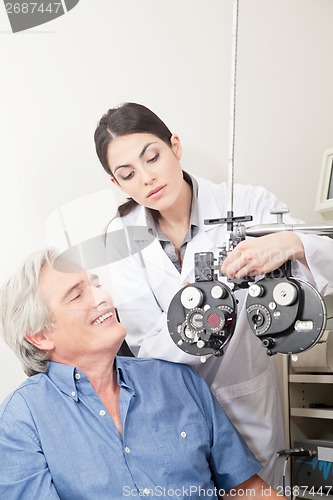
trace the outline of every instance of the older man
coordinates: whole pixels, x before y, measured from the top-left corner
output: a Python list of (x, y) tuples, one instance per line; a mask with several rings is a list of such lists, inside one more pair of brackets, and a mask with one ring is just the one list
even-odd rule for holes
[(217, 498), (229, 493), (235, 498), (249, 496), (278, 498), (276, 494), (256, 475), (261, 467), (197, 373), (189, 367), (158, 360), (118, 357), (117, 352), (125, 336), (125, 327), (117, 321), (110, 296), (100, 288), (97, 278), (81, 269), (64, 269), (52, 250), (45, 250), (31, 255), (0, 292), (1, 326), (5, 340), (20, 358), (28, 379), (3, 402), (0, 409), (0, 499), (74, 500), (116, 499), (143, 495), (168, 498)]

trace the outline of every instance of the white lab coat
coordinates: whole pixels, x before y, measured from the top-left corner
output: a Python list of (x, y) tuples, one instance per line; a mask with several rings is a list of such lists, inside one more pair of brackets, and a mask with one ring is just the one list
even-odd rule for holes
[[(172, 341), (167, 328), (167, 311), (171, 300), (178, 290), (184, 286), (184, 282), (194, 282), (194, 253), (212, 251), (217, 257), (219, 248), (226, 239), (226, 224), (205, 225), (203, 220), (225, 217), (228, 209), (228, 194), (226, 182), (218, 185), (206, 180), (197, 178), (199, 186), (198, 203), (200, 226), (198, 234), (188, 243), (184, 257), (181, 275), (177, 270), (163, 250), (158, 240), (147, 233), (144, 208), (140, 205), (130, 214), (123, 218), (118, 217), (111, 222), (107, 239), (109, 258), (116, 262), (110, 264), (113, 297), (122, 321), (127, 329), (127, 341), (136, 356), (159, 358), (194, 365), (206, 380), (216, 397), (264, 467), (261, 476), (271, 485), (281, 484), (281, 472), (283, 463), (276, 467), (276, 452), (286, 446), (278, 383), (274, 360), (267, 355), (266, 351), (250, 329), (246, 316), (244, 304), (247, 290), (240, 290), (235, 293), (239, 301), (236, 330), (222, 357), (210, 357), (204, 364), (200, 364), (200, 358), (183, 352)], [(308, 279), (321, 293), (332, 293), (333, 265), (327, 273), (328, 263), (333, 257), (333, 241), (325, 237), (301, 235), (309, 267), (295, 266), (293, 274)], [(236, 185), (234, 195), (234, 216), (252, 215), (254, 220), (246, 225), (275, 222), (277, 217), (270, 214), (271, 209), (281, 207), (282, 203), (277, 198), (262, 187)], [(285, 222), (292, 223), (299, 222), (285, 214)], [(126, 233), (127, 243), (123, 240)]]

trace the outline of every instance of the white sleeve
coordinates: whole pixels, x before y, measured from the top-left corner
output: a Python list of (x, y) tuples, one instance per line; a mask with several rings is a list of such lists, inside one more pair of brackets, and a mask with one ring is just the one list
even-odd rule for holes
[(299, 267), (309, 282), (314, 285), (318, 292), (325, 296), (333, 294), (333, 240), (327, 236), (310, 235), (299, 233), (298, 234), (302, 241), (305, 253), (307, 263), (307, 267), (299, 262)]
[[(302, 241), (307, 262), (307, 266), (301, 263), (296, 261), (292, 263), (292, 269), (293, 275), (309, 282), (323, 295), (328, 295), (333, 293), (333, 240), (328, 237), (296, 232)], [(270, 210), (284, 207), (284, 203), (280, 200), (271, 192), (260, 186), (249, 186), (239, 185), (238, 196), (235, 200), (241, 205), (244, 199), (247, 199), (249, 211), (253, 217), (253, 221), (248, 224), (249, 226), (263, 223), (264, 224), (276, 222), (276, 215), (270, 214)], [(284, 215), (283, 219), (286, 224), (302, 224), (302, 220), (294, 218), (290, 213)]]

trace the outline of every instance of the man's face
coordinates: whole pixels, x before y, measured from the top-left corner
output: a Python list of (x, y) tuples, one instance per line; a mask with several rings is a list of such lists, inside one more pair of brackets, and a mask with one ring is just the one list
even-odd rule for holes
[(72, 273), (60, 272), (48, 266), (43, 269), (40, 281), (40, 291), (53, 317), (52, 321), (54, 328), (45, 333), (45, 343), (43, 347), (49, 351), (49, 359), (56, 362), (79, 366), (99, 360), (104, 356), (112, 356), (116, 354), (125, 336), (125, 328), (117, 321), (113, 304), (110, 295), (100, 287), (97, 277), (84, 271)]

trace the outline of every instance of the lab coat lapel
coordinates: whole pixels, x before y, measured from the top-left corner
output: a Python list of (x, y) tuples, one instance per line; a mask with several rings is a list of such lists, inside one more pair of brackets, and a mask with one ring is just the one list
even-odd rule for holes
[(193, 269), (194, 271), (194, 254), (205, 251), (212, 251), (214, 245), (206, 231), (200, 230), (196, 237), (189, 242), (188, 242), (183, 262), (181, 276), (183, 282), (188, 281), (193, 282), (194, 278)]
[(176, 281), (180, 281), (180, 274), (162, 248), (158, 240), (148, 233), (145, 216), (145, 212), (143, 207), (141, 207), (137, 218), (134, 224), (133, 239), (135, 244), (136, 242), (143, 248), (142, 253), (147, 272), (150, 274), (150, 280), (159, 282), (161, 278), (160, 273), (165, 274), (169, 277), (173, 277)]
[(199, 186), (198, 197), (199, 229), (199, 231), (195, 237), (188, 243), (184, 258), (181, 275), (182, 281), (189, 281), (193, 282), (194, 278), (193, 270), (194, 266), (194, 253), (216, 251), (216, 247), (224, 242), (221, 242), (216, 241), (216, 235), (220, 232), (215, 229), (221, 225), (208, 225), (204, 224), (204, 220), (209, 219), (215, 219), (224, 217), (214, 198), (210, 189), (209, 182), (203, 179), (198, 179)]
[[(224, 217), (211, 190), (209, 181), (202, 179), (198, 179), (199, 186), (198, 197), (199, 232), (188, 244), (184, 257), (181, 275), (177, 270), (162, 248), (159, 242), (156, 238), (150, 243), (152, 237), (147, 230), (145, 215), (145, 210), (141, 206), (133, 225), (135, 226), (132, 238), (136, 241), (146, 242), (146, 246), (143, 242), (144, 249), (143, 254), (146, 268), (150, 275), (150, 279), (154, 282), (160, 280), (160, 272), (166, 274), (168, 278), (172, 278), (178, 282), (180, 286), (186, 281), (193, 282), (194, 278), (193, 267), (194, 269), (194, 253), (201, 252), (216, 251), (217, 246), (221, 245), (224, 242), (216, 240), (216, 236), (221, 233), (216, 229), (221, 225), (205, 225), (203, 220)], [(158, 276), (154, 277), (154, 272), (157, 272)]]

